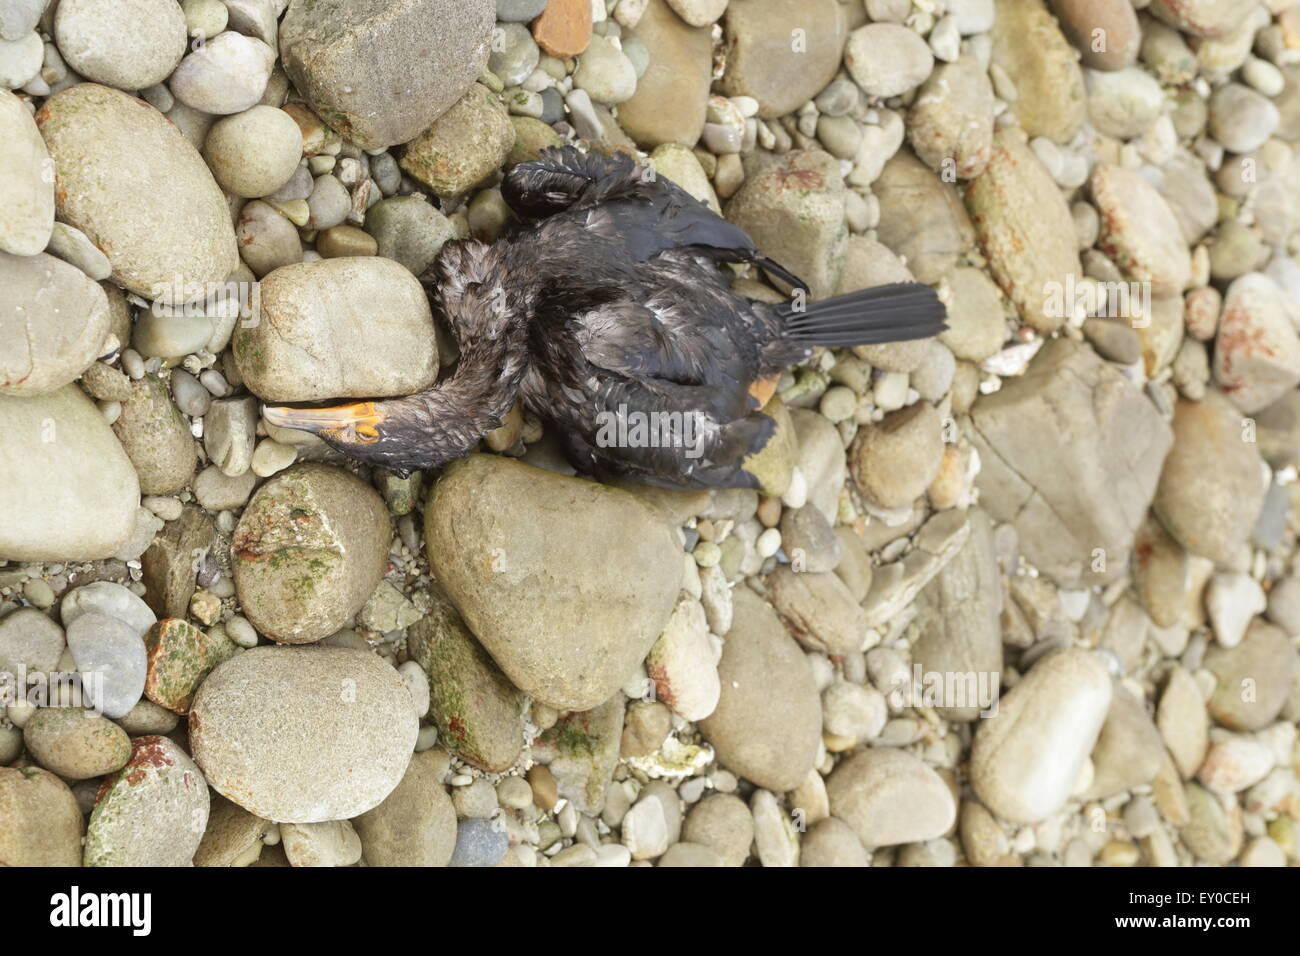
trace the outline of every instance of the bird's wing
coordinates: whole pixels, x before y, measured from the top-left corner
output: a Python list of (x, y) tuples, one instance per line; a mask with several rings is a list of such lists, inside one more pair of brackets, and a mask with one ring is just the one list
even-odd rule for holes
[(798, 277), (760, 253), (746, 231), (722, 218), (671, 180), (657, 173), (652, 167), (638, 165), (625, 154), (584, 153), (571, 146), (542, 150), (539, 160), (517, 164), (506, 175), (501, 188), (508, 206), (523, 219), (539, 219), (567, 212), (583, 217), (585, 227), (605, 240), (622, 248), (637, 261), (647, 261), (665, 250), (690, 248), (719, 262), (754, 262), (793, 287), (808, 288)]
[(647, 199), (654, 188), (654, 178), (625, 154), (606, 155), (598, 152), (585, 153), (572, 146), (542, 149), (538, 160), (519, 163), (506, 173), (501, 188), (503, 197), (512, 210), (523, 219), (544, 218), (572, 208), (584, 208), (622, 197), (639, 196)]
[(648, 394), (641, 383), (620, 380), (606, 382), (599, 393), (602, 414), (595, 432), (562, 431), (567, 454), (581, 469), (626, 477), (648, 484), (673, 488), (759, 488), (760, 480), (743, 468), (747, 459), (764, 448), (775, 430), (775, 421), (756, 412), (722, 423), (699, 411), (683, 411), (661, 404), (659, 394)]
[[(603, 375), (636, 380), (649, 390), (663, 389), (658, 400), (676, 407), (701, 409), (726, 422), (751, 411), (749, 387), (757, 376), (763, 345), (780, 331), (775, 320), (768, 322), (745, 300), (732, 295), (714, 264), (680, 251), (671, 251), (619, 274), (620, 282), (607, 281), (593, 285), (590, 275), (555, 278), (539, 307), (540, 349), (567, 348)], [(564, 354), (557, 350), (552, 365), (563, 364)]]
[[(680, 334), (681, 317), (662, 301), (636, 302), (617, 289), (617, 294), (567, 313), (567, 330), (577, 354), (568, 356), (568, 361), (587, 369), (585, 390), (591, 391), (596, 383), (621, 383), (621, 400), (645, 402), (645, 408), (696, 410), (726, 420), (748, 413), (744, 364), (730, 344), (723, 328), (697, 319), (689, 335)], [(599, 410), (613, 411), (619, 402), (611, 399), (612, 404)]]

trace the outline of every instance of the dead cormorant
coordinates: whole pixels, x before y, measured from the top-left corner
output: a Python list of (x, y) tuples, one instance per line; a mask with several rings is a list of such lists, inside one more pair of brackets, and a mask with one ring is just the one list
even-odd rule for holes
[[(453, 375), (426, 391), (403, 398), (352, 403), (328, 408), (267, 407), (265, 417), (274, 425), (311, 431), (345, 454), (400, 472), (437, 467), (469, 452), (486, 432), (499, 426), (517, 398), (553, 428), (575, 467), (586, 473), (613, 475), (670, 487), (762, 487), (755, 465), (775, 430), (774, 420), (760, 412), (783, 369), (807, 357), (814, 346), (849, 346), (931, 337), (944, 329), (945, 309), (930, 287), (896, 283), (818, 302), (807, 302), (803, 282), (759, 252), (750, 238), (673, 183), (622, 155), (608, 156), (566, 148), (544, 150), (540, 160), (517, 165), (504, 177), (502, 195), (524, 225), (491, 246), (472, 240), (448, 243), (424, 278), (431, 300), (459, 341), (460, 357)], [(795, 289), (793, 302), (775, 307), (731, 293), (728, 263), (753, 263)]]

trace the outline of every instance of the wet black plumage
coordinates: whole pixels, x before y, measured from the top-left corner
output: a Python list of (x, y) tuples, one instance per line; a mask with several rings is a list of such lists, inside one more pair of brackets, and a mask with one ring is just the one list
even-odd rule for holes
[[(577, 469), (675, 487), (760, 487), (751, 464), (770, 439), (775, 422), (760, 412), (755, 386), (809, 355), (814, 346), (846, 346), (928, 337), (944, 329), (944, 308), (931, 288), (916, 284), (891, 285), (805, 305), (801, 280), (760, 254), (748, 236), (677, 186), (620, 154), (612, 157), (568, 147), (544, 151), (540, 160), (518, 165), (507, 174), (501, 192), (523, 225), (491, 246), (472, 240), (449, 243), (425, 278), (432, 302), (460, 341), (461, 357), (453, 376), (420, 395), (322, 410), (266, 409), (272, 423), (312, 429), (345, 453), (400, 471), (437, 466), (468, 452), (485, 432), (498, 425), (517, 397), (553, 427)], [(773, 307), (732, 293), (726, 263), (753, 263), (796, 290), (796, 303)], [(635, 432), (635, 422), (657, 422), (657, 433)]]

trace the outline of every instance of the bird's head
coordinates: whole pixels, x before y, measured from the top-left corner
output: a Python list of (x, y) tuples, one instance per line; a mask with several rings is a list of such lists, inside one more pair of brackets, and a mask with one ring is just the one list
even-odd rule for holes
[(273, 426), (307, 432), (316, 435), (328, 444), (349, 457), (387, 468), (403, 475), (425, 464), (416, 460), (422, 444), (419, 430), (399, 403), (379, 401), (363, 401), (328, 407), (264, 406), (262, 413), (265, 420)]
[(327, 407), (263, 406), (262, 415), (270, 425), (312, 433), (348, 457), (393, 471), (403, 478), (415, 469), (433, 469), (468, 453), (487, 430), (502, 423), (495, 407), (488, 408), (486, 399), (459, 401), (456, 395), (437, 387), (404, 398), (379, 401), (363, 401)]

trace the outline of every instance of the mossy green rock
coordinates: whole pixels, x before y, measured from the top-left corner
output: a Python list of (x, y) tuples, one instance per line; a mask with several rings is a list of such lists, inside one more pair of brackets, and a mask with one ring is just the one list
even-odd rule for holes
[(208, 790), (203, 774), (181, 747), (168, 738), (153, 735), (134, 738), (129, 762), (103, 784), (87, 827), (83, 862), (85, 866), (138, 866), (177, 867), (190, 865), (205, 831), (210, 807)]
[(393, 528), (382, 498), (369, 486), (342, 469), (309, 462), (289, 469), (263, 485), (246, 509), (233, 535), (232, 550), (235, 586), (245, 614), (260, 632), (283, 644), (312, 643), (344, 627), (369, 598), (384, 575)]
[(219, 632), (214, 637), (183, 620), (168, 617), (152, 626), (145, 638), (148, 666), (144, 693), (153, 702), (178, 714), (188, 713), (194, 694), (203, 680), (217, 665), (233, 656), (237, 648), (231, 640)]
[(523, 162), (538, 160), (542, 149), (562, 146), (564, 142), (551, 126), (534, 117), (522, 116), (511, 116), (510, 121), (515, 131), (515, 141), (505, 161), (507, 169)]
[(676, 143), (666, 143), (655, 148), (650, 158), (652, 166), (657, 173), (677, 184), (697, 200), (706, 205), (716, 214), (721, 214), (718, 198), (708, 177), (693, 150)]
[(30, 754), (39, 764), (66, 779), (87, 779), (116, 771), (126, 763), (131, 753), (130, 741), (125, 731), (109, 719), (88, 713), (77, 708), (43, 707), (34, 713), (23, 728), (24, 741)]
[(780, 497), (788, 490), (798, 455), (797, 437), (788, 411), (780, 399), (772, 397), (760, 413), (775, 421), (775, 430), (763, 448), (745, 459), (743, 469), (757, 480), (763, 494)]
[(451, 603), (439, 595), (428, 614), (408, 629), (408, 651), (429, 676), (431, 692), (430, 715), (437, 724), (441, 743), (463, 760), (487, 772), (501, 772), (512, 767), (523, 746), (522, 716), (526, 697), (514, 687), (466, 627)]
[(682, 556), (677, 534), (657, 508), (634, 495), (590, 481), (558, 475), (503, 457), (476, 455), (450, 465), (431, 491), (425, 509), (425, 533), (430, 566), (470, 629), (517, 687), (558, 710), (587, 710), (602, 704), (632, 674), (661, 632), (673, 608), (682, 579)]
[(533, 744), (532, 753), (540, 761), (546, 763), (555, 780), (559, 795), (571, 801), (581, 813), (598, 813), (605, 802), (605, 792), (618, 762), (625, 710), (625, 698), (621, 690), (600, 706), (589, 711), (565, 714)]
[(419, 136), (407, 144), (399, 165), (441, 198), (455, 198), (483, 182), (502, 166), (515, 142), (515, 129), (505, 108), (495, 94), (485, 86), (476, 83), (461, 99)]

